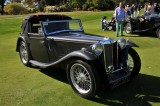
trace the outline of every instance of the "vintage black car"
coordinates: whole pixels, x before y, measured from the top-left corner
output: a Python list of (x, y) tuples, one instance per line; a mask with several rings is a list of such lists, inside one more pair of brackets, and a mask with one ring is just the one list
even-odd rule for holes
[(141, 16), (133, 18), (130, 19), (125, 25), (125, 32), (128, 33), (139, 33), (148, 32), (152, 32), (156, 33), (157, 37), (160, 38), (160, 15), (156, 14), (152, 14), (148, 16)]
[(120, 85), (129, 81), (133, 78), (138, 75), (141, 67), (141, 63), (140, 58), (136, 51), (131, 47), (139, 47), (136, 44), (128, 40), (121, 38), (117, 41), (114, 39), (85, 33), (82, 26), (80, 19), (73, 19), (70, 17), (63, 15), (33, 15), (25, 18), (22, 24), (20, 36), (18, 38), (16, 47), (16, 51), (19, 52), (20, 58), (23, 64), (27, 66), (36, 66), (45, 68), (54, 66), (58, 66), (58, 67), (66, 70), (68, 80), (71, 86), (77, 94), (85, 98), (93, 98), (102, 83), (102, 82), (107, 84), (114, 88)]

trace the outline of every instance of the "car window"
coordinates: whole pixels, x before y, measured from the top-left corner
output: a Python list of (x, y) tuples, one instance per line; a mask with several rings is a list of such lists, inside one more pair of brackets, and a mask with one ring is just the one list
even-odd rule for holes
[(31, 29), (31, 33), (40, 33), (41, 27), (41, 25), (39, 24), (32, 24)]
[(44, 30), (45, 34), (47, 35), (59, 33), (63, 32), (78, 31), (83, 31), (83, 29), (79, 20), (61, 20), (59, 21), (54, 21), (42, 22), (42, 23)]

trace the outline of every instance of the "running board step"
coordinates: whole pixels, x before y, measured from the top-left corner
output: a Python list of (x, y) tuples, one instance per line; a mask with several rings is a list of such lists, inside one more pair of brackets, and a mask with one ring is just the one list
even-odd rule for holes
[(44, 63), (33, 60), (30, 60), (29, 62), (34, 65), (36, 66), (43, 67), (47, 67), (51, 66), (51, 63)]

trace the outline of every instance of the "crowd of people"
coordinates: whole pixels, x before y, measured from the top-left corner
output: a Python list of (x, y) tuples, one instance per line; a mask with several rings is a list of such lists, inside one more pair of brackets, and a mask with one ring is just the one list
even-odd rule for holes
[[(125, 10), (127, 14), (127, 16), (130, 16), (131, 18), (135, 17), (140, 16), (140, 12), (143, 6), (139, 4), (135, 5), (136, 4), (132, 4), (132, 6), (128, 5), (124, 6)], [(144, 16), (147, 16), (153, 14), (159, 14), (159, 7), (157, 3), (154, 3), (152, 6), (151, 3), (146, 3), (144, 6)]]
[[(142, 6), (139, 4), (135, 5), (135, 4), (130, 5), (132, 6), (128, 5), (123, 5), (123, 3), (121, 2), (118, 4), (120, 5), (115, 8), (115, 12), (111, 20), (111, 22), (108, 22), (107, 18), (106, 16), (102, 18), (102, 27), (105, 27), (101, 29), (106, 30), (114, 30), (113, 28), (114, 22), (115, 24), (116, 35), (118, 38), (119, 34), (121, 36), (123, 36), (123, 26), (124, 22), (127, 17), (131, 17), (132, 18), (140, 16), (140, 13), (142, 12), (140, 12), (142, 8), (144, 8), (144, 12), (143, 16), (149, 16), (153, 14), (159, 14), (160, 10), (160, 9), (157, 3), (155, 3), (152, 5), (149, 3), (147, 3), (143, 6)], [(113, 27), (110, 27), (111, 26)]]

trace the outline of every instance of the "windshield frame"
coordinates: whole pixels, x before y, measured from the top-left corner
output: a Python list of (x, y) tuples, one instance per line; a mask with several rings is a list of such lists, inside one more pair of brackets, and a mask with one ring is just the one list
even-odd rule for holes
[[(46, 36), (52, 35), (60, 33), (69, 32), (84, 32), (84, 30), (80, 19), (73, 19), (71, 20), (62, 20), (48, 21), (42, 21), (41, 24), (43, 31)], [(68, 21), (73, 21), (74, 23), (74, 21), (79, 23), (79, 25), (80, 29), (78, 30), (63, 30), (55, 31), (48, 33), (47, 32), (45, 26), (45, 24), (57, 22), (57, 23), (60, 22), (70, 22)]]

